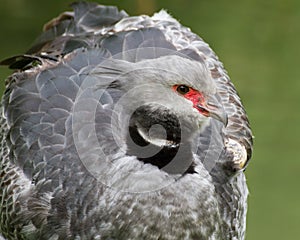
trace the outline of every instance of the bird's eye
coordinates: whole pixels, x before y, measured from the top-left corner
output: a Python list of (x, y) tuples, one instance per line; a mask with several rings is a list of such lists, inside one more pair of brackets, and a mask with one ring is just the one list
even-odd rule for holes
[(184, 95), (190, 91), (190, 87), (186, 86), (187, 85), (179, 85), (178, 87), (177, 85), (176, 91), (181, 94)]

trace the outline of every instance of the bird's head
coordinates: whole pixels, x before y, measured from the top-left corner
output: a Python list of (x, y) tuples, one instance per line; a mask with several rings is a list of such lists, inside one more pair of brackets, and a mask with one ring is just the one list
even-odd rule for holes
[[(221, 105), (215, 99), (216, 87), (207, 68), (202, 63), (190, 60), (186, 58), (174, 55), (170, 55), (154, 59), (141, 61), (136, 63), (132, 63), (118, 60), (110, 62), (106, 69), (118, 69), (117, 77), (115, 77), (110, 87), (121, 89), (123, 94), (116, 104), (115, 109), (120, 127), (120, 133), (131, 140), (126, 142), (133, 155), (141, 154), (143, 151), (138, 147), (153, 146), (152, 150), (145, 153), (141, 158), (153, 163), (153, 159), (149, 160), (148, 157), (158, 151), (157, 149), (177, 150), (180, 145), (191, 141), (197, 132), (199, 132), (208, 121), (209, 118), (213, 118), (227, 124), (227, 117)], [(159, 157), (157, 166), (161, 167), (166, 164), (161, 162), (161, 158), (167, 159), (166, 155), (171, 156), (170, 151), (168, 151)], [(138, 146), (137, 148), (132, 147), (133, 145)]]

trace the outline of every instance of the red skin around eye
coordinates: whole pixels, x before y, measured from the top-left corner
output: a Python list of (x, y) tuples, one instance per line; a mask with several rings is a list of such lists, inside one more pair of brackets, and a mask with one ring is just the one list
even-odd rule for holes
[[(192, 88), (191, 88), (188, 90), (190, 91), (185, 94), (179, 94), (181, 95), (185, 98), (189, 100), (193, 103), (193, 107), (197, 109), (198, 111), (204, 115), (210, 114), (205, 110), (207, 108), (204, 96), (203, 95), (203, 94), (196, 90)], [(178, 85), (174, 85), (176, 86), (173, 86), (173, 90), (177, 92), (177, 89)], [(205, 108), (203, 108), (203, 109), (196, 106), (199, 105)]]

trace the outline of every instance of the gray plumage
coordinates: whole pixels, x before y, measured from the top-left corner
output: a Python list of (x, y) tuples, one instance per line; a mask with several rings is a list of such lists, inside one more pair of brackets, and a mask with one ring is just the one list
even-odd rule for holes
[[(44, 32), (26, 54), (1, 61), (17, 71), (8, 78), (2, 104), (1, 130), (0, 195), (0, 233), (7, 239), (234, 239), (244, 239), (248, 192), (243, 171), (246, 167), (252, 151), (252, 136), (245, 111), (233, 85), (215, 54), (203, 40), (163, 11), (151, 17), (145, 16), (130, 17), (116, 8), (81, 2), (73, 5), (74, 12), (67, 12), (45, 25)], [(185, 85), (200, 93), (212, 107), (210, 115), (201, 114), (203, 107), (195, 106), (173, 87)]]

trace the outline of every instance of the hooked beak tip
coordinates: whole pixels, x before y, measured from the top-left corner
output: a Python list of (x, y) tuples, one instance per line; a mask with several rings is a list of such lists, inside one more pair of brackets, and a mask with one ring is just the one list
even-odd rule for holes
[(225, 126), (226, 127), (228, 123), (228, 117), (226, 113), (224, 112), (220, 112), (210, 111), (209, 114), (209, 116), (217, 120), (222, 122)]
[(198, 104), (197, 107), (198, 109), (204, 116), (213, 118), (223, 123), (225, 126), (226, 127), (228, 123), (228, 117), (224, 110), (222, 109), (221, 111), (219, 107), (213, 106), (208, 106), (204, 107)]

